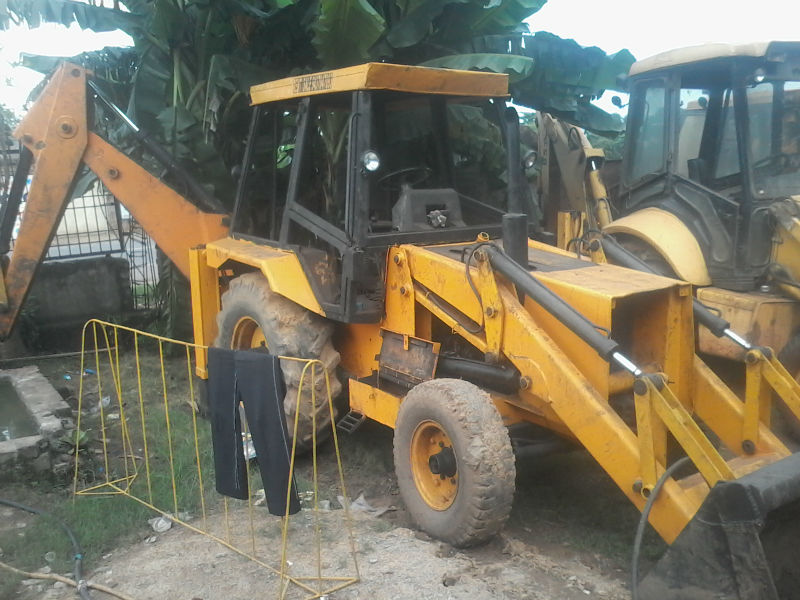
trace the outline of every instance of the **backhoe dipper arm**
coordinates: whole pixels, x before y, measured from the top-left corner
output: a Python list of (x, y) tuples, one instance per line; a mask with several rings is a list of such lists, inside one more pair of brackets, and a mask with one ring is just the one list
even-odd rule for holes
[[(88, 129), (87, 117), (86, 70), (66, 62), (54, 74), (37, 101), (15, 131), (15, 135), (33, 158), (32, 178), (13, 251), (3, 274), (3, 284), (6, 294), (5, 302), (0, 302), (0, 338), (6, 338), (13, 328), (37, 270), (45, 255), (72, 194), (73, 185), (83, 163), (87, 165), (135, 218), (185, 276), (189, 276), (189, 249), (226, 235), (228, 215), (204, 212)], [(17, 219), (17, 211), (10, 204), (3, 210), (0, 233)], [(15, 179), (28, 176), (18, 171)]]

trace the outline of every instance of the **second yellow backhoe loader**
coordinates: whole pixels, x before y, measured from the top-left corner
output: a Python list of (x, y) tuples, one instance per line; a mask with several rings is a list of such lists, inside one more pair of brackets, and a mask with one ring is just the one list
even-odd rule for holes
[[(540, 187), (550, 226), (560, 232), (559, 247), (584, 236), (583, 247), (598, 230), (611, 235), (656, 272), (688, 281), (695, 286), (698, 300), (725, 318), (752, 343), (771, 347), (794, 376), (800, 377), (800, 169), (800, 43), (774, 42), (739, 45), (713, 44), (671, 51), (634, 63), (629, 76), (630, 98), (626, 144), (622, 163), (610, 174), (600, 151), (592, 148), (580, 130), (542, 113), (539, 117), (540, 146), (545, 164)], [(742, 347), (703, 328), (698, 331), (698, 351), (708, 355), (742, 362)], [(779, 411), (783, 426), (800, 442), (800, 423), (785, 411)]]
[[(637, 590), (643, 599), (736, 598), (751, 600), (799, 597), (800, 573), (793, 551), (800, 525), (800, 461), (770, 426), (770, 404), (778, 401), (800, 416), (800, 388), (768, 348), (748, 343), (721, 318), (695, 303), (689, 283), (588, 260), (528, 237), (534, 229), (525, 214), (517, 112), (507, 106), (507, 76), (380, 64), (369, 64), (264, 83), (252, 88), (253, 117), (234, 214), (216, 214), (173, 193), (87, 128), (87, 77), (83, 69), (67, 64), (59, 70), (17, 132), (33, 165), (33, 181), (15, 250), (3, 278), (6, 295), (2, 334), (9, 331), (81, 163), (91, 168), (191, 279), (196, 343), (321, 359), (333, 380), (347, 380), (347, 411), (341, 426), (354, 430), (366, 417), (393, 428), (395, 465), (402, 499), (421, 528), (456, 547), (483, 543), (503, 527), (514, 499), (515, 462), (509, 428), (523, 424), (544, 428), (585, 448), (672, 548)], [(695, 323), (739, 345), (747, 356), (747, 384), (740, 396), (727, 387), (695, 354)], [(303, 398), (297, 444), (309, 445), (313, 413), (321, 430), (330, 425), (308, 395)], [(294, 409), (298, 373), (286, 364), (287, 408)], [(14, 211), (12, 197), (0, 222), (0, 232)], [(206, 376), (205, 352), (197, 360), (198, 374)], [(628, 400), (636, 406), (633, 413), (619, 409)]]

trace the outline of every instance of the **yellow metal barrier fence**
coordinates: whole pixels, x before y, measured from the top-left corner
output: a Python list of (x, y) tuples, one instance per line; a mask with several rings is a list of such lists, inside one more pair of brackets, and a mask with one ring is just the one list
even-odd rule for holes
[[(214, 478), (209, 425), (198, 417), (198, 406), (205, 402), (200, 380), (196, 378), (192, 358), (198, 346), (98, 320), (91, 320), (84, 326), (75, 446), (74, 495), (120, 495), (140, 503), (173, 522), (207, 537), (278, 576), (278, 598), (299, 594), (306, 599), (319, 598), (359, 581), (355, 541), (349, 509), (327, 372), (319, 361), (280, 356), (280, 360), (303, 363), (292, 437), (296, 440), (302, 393), (310, 386), (312, 407), (317, 408), (318, 400), (327, 403), (339, 485), (345, 522), (322, 506), (332, 501), (320, 499), (319, 454), (316, 441), (316, 410), (312, 410), (314, 435), (308, 482), (299, 476), (296, 448), (292, 446), (286, 504), (288, 514), (292, 480), (297, 480), (304, 506), (312, 511), (313, 528), (291, 527), (292, 517), (272, 517), (265, 512), (258, 515), (260, 525), (269, 519), (280, 520), (280, 554), (271, 565), (267, 556), (275, 553), (274, 546), (258, 535), (251, 472), (247, 467), (249, 497), (246, 502), (221, 497), (213, 489)], [(341, 543), (341, 526), (346, 527), (350, 568), (339, 560), (336, 575), (323, 561), (323, 531), (327, 528), (338, 529), (336, 539)], [(102, 444), (101, 465), (84, 465), (97, 459), (78, 450), (87, 418), (96, 424)], [(290, 561), (290, 536), (294, 543), (304, 529), (312, 531), (312, 551), (302, 550), (302, 560)], [(325, 377), (325, 398), (317, 399), (320, 374)], [(191, 515), (198, 510), (200, 514), (200, 524)], [(244, 432), (243, 441), (246, 445), (249, 432)], [(248, 532), (239, 531), (245, 521)], [(310, 515), (304, 509), (297, 517)]]

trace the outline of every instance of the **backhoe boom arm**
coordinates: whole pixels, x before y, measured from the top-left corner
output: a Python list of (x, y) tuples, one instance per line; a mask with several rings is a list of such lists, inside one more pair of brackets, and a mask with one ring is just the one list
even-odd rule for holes
[[(225, 236), (228, 230), (227, 215), (202, 211), (89, 129), (87, 118), (86, 70), (66, 62), (55, 73), (37, 101), (14, 133), (24, 147), (22, 154), (33, 155), (33, 168), (31, 182), (12, 253), (2, 279), (6, 294), (5, 302), (0, 302), (0, 338), (6, 338), (13, 328), (37, 270), (45, 256), (66, 207), (71, 199), (74, 184), (83, 164), (92, 170), (108, 189), (141, 225), (185, 276), (189, 277), (189, 249)], [(17, 218), (17, 209), (13, 197), (4, 208), (0, 232), (10, 231)], [(15, 180), (27, 178), (27, 169), (18, 169)]]

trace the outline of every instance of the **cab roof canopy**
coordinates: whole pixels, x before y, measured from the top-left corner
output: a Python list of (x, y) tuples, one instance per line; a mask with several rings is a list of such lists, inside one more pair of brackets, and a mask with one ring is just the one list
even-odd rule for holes
[(670, 50), (635, 62), (631, 67), (629, 75), (633, 76), (671, 67), (727, 58), (765, 58), (769, 60), (781, 60), (790, 54), (800, 58), (800, 42), (756, 42), (745, 44), (733, 44), (715, 43)]
[(481, 97), (504, 97), (508, 95), (508, 75), (502, 74), (378, 63), (368, 63), (356, 66), (287, 78), (252, 86), (250, 91), (252, 104), (259, 104), (315, 95), (360, 90), (390, 90), (417, 93)]

